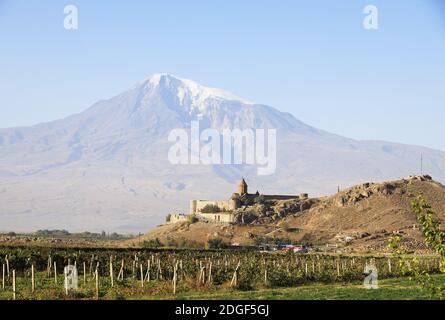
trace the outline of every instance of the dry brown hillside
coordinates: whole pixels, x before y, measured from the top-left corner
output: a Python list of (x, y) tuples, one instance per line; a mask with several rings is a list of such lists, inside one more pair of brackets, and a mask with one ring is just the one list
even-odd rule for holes
[(410, 202), (421, 194), (429, 201), (441, 220), (445, 220), (445, 187), (427, 176), (416, 176), (397, 181), (378, 183), (367, 183), (350, 188), (328, 197), (302, 200), (274, 201), (237, 210), (236, 215), (237, 224), (231, 225), (219, 224), (202, 221), (193, 224), (181, 223), (159, 226), (141, 237), (129, 243), (136, 244), (146, 240), (159, 238), (163, 244), (180, 244), (186, 242), (195, 242), (204, 245), (210, 238), (221, 238), (231, 243), (252, 244), (293, 240), (295, 242), (323, 245), (328, 244), (335, 244), (343, 251), (384, 251), (389, 237), (395, 234), (402, 235), (405, 242), (414, 250), (424, 250), (421, 233), (418, 229), (415, 215), (411, 211)]

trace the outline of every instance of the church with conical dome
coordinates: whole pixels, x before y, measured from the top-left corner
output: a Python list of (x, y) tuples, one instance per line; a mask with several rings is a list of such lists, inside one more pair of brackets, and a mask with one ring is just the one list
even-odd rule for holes
[(234, 222), (234, 211), (242, 207), (247, 207), (263, 201), (272, 200), (287, 200), (300, 198), (299, 196), (277, 195), (263, 195), (258, 192), (251, 194), (248, 193), (248, 186), (244, 178), (242, 178), (238, 185), (235, 193), (233, 193), (229, 200), (190, 200), (190, 209), (189, 214), (198, 216), (200, 218), (215, 222), (226, 223), (230, 223)]

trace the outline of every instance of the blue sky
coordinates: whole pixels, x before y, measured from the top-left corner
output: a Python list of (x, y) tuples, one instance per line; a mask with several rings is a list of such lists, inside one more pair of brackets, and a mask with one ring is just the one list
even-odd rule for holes
[[(357, 139), (377, 139), (422, 145), (445, 150), (445, 6), (440, 0), (342, 1), (189, 0), (137, 1), (86, 0), (74, 1), (0, 0), (0, 127), (24, 126), (57, 119), (84, 110), (97, 100), (112, 97), (153, 73), (165, 72), (230, 91), (249, 100), (273, 106), (319, 128)], [(367, 31), (362, 27), (363, 9), (368, 4), (375, 4), (379, 10), (379, 31)], [(79, 8), (79, 31), (65, 31), (63, 7), (73, 3)]]

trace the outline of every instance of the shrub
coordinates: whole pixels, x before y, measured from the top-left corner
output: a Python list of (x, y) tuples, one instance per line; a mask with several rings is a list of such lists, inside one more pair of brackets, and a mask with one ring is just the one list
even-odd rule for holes
[(242, 205), (249, 206), (254, 204), (255, 202), (253, 198), (248, 195), (242, 195), (240, 198), (240, 202)]
[(168, 238), (166, 243), (167, 245), (167, 247), (174, 248), (178, 248), (179, 246), (179, 244), (177, 240), (176, 239)]
[(280, 226), (284, 231), (289, 232), (291, 228), (290, 227), (288, 223), (286, 222), (282, 222), (280, 225)]
[(160, 238), (157, 238), (153, 240), (147, 240), (143, 241), (142, 246), (145, 248), (159, 248), (163, 246), (163, 245), (159, 239)]
[(189, 224), (193, 224), (199, 221), (199, 220), (195, 214), (194, 214), (187, 216), (187, 220)]
[(265, 202), (265, 197), (262, 195), (260, 195), (256, 197), (255, 196), (254, 203), (259, 204), (264, 204)]
[(200, 243), (195, 240), (188, 240), (184, 238), (182, 238), (179, 240), (178, 247), (181, 248), (197, 249), (201, 249), (205, 246), (204, 245), (203, 243)]
[(208, 241), (208, 248), (211, 249), (224, 249), (229, 247), (230, 245), (229, 243), (220, 238), (214, 238), (209, 240)]
[(201, 211), (203, 213), (217, 213), (221, 212), (221, 209), (216, 205), (211, 204), (207, 204), (206, 207), (205, 205)]

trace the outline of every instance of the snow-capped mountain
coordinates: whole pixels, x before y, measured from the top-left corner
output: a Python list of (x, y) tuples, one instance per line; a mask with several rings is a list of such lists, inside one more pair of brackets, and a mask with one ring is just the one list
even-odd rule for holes
[[(375, 141), (358, 141), (338, 136), (306, 125), (288, 113), (283, 113), (271, 107), (252, 103), (222, 90), (205, 87), (194, 82), (166, 74), (158, 74), (136, 84), (133, 88), (108, 100), (100, 101), (85, 111), (61, 120), (24, 128), (0, 129), (0, 230), (27, 231), (44, 228), (62, 228), (74, 230), (137, 232), (163, 222), (166, 214), (173, 211), (187, 212), (189, 198), (228, 198), (234, 189), (236, 181), (242, 176), (246, 178), (251, 188), (266, 193), (296, 194), (302, 192), (320, 195), (336, 192), (337, 186), (344, 187), (366, 181), (392, 179), (419, 173), (420, 154), (423, 154), (425, 171), (438, 180), (445, 181), (445, 153), (427, 148)], [(230, 129), (235, 128), (272, 128), (277, 130), (277, 172), (270, 176), (258, 176), (253, 166), (237, 166), (173, 165), (168, 162), (167, 154), (171, 145), (167, 138), (170, 131), (177, 128), (188, 129), (192, 120), (199, 120), (202, 128)]]

